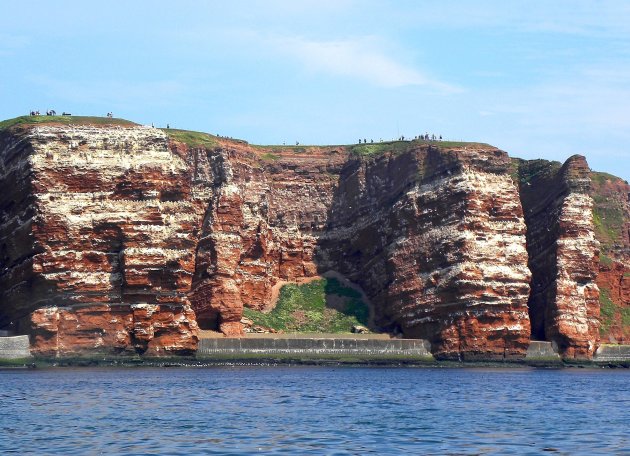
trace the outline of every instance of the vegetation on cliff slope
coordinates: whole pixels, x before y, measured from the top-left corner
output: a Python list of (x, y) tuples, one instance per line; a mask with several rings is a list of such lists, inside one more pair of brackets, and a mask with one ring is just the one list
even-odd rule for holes
[(528, 185), (535, 181), (548, 180), (552, 180), (557, 175), (563, 164), (557, 161), (552, 161), (541, 159), (524, 160), (519, 158), (511, 158), (512, 166), (511, 175), (514, 181), (521, 185)]
[(335, 333), (350, 332), (353, 325), (367, 325), (369, 316), (368, 306), (364, 303), (359, 292), (343, 285), (336, 278), (327, 278), (300, 285), (289, 284), (282, 287), (279, 299), (274, 309), (269, 314), (245, 308), (244, 316), (252, 320), (255, 325), (287, 332), (312, 332)]
[(594, 201), (593, 214), (593, 219), (596, 238), (601, 242), (603, 252), (607, 252), (613, 247), (622, 243), (624, 224), (624, 210), (623, 206), (624, 202), (618, 197), (627, 196), (611, 190), (616, 186), (620, 185), (623, 181), (619, 178), (606, 173), (598, 172), (592, 172), (592, 196)]
[(621, 326), (621, 331), (624, 338), (630, 339), (630, 307), (625, 307), (614, 302), (610, 296), (610, 290), (602, 287), (600, 290), (600, 335), (604, 338), (611, 332), (611, 328), (616, 325)]

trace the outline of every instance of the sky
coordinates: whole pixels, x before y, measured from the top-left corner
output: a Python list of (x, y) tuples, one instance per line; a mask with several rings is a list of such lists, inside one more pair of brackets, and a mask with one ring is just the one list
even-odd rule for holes
[(160, 1), (16, 1), (0, 0), (0, 119), (12, 118), (36, 110), (53, 109), (79, 115), (104, 115), (108, 112), (139, 123), (201, 131), (244, 139), (254, 144), (350, 144), (361, 138), (380, 140), (435, 132), (447, 139), (490, 143), (517, 157), (565, 161), (571, 154), (584, 154), (594, 170), (609, 172), (630, 181), (630, 1), (470, 1), (372, 0)]

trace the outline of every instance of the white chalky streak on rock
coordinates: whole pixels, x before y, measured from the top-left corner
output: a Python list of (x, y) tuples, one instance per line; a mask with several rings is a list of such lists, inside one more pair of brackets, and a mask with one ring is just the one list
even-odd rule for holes
[(573, 228), (580, 230), (580, 237), (572, 236), (562, 237), (557, 241), (558, 251), (558, 269), (557, 286), (559, 291), (558, 304), (560, 311), (554, 318), (564, 327), (571, 327), (573, 333), (587, 335), (592, 332), (592, 328), (599, 326), (598, 320), (588, 315), (589, 304), (585, 292), (587, 288), (598, 294), (599, 290), (592, 278), (588, 283), (579, 284), (571, 275), (577, 264), (590, 264), (600, 244), (595, 240), (591, 214), (593, 205), (592, 199), (589, 195), (578, 193), (572, 193), (565, 198), (560, 217), (560, 224), (571, 224)]
[[(514, 221), (489, 221), (487, 214), (468, 210), (463, 220), (455, 220), (452, 225), (436, 227), (425, 232), (420, 237), (427, 246), (437, 246), (459, 240), (466, 246), (465, 261), (456, 263), (449, 267), (419, 274), (427, 290), (437, 289), (442, 286), (453, 286), (454, 282), (474, 285), (492, 290), (500, 290), (514, 287), (523, 288), (523, 284), (528, 284), (531, 276), (526, 260), (527, 256), (524, 237), (525, 225), (522, 217)], [(487, 198), (495, 195), (500, 196), (505, 211), (515, 212), (518, 202), (518, 196), (510, 176), (466, 170), (464, 172), (444, 178), (419, 187), (408, 194), (414, 198), (426, 201), (439, 201), (454, 193), (475, 194), (483, 195)], [(413, 318), (419, 308), (405, 313), (405, 317), (411, 319), (411, 324), (431, 321), (431, 317)], [(479, 220), (483, 225), (483, 230), (473, 231), (462, 229), (463, 224)], [(500, 293), (498, 300), (490, 304), (500, 306), (509, 305), (513, 300), (505, 293)], [(457, 300), (470, 300), (470, 306), (478, 299), (475, 295), (460, 294)], [(463, 279), (466, 273), (475, 274), (479, 279)], [(518, 298), (523, 302), (527, 302), (527, 294), (521, 294)], [(479, 198), (471, 198), (469, 202), (478, 203)], [(477, 239), (481, 233), (485, 239)], [(437, 283), (434, 287), (429, 279)], [(523, 329), (522, 325), (517, 325), (518, 328)]]
[[(162, 298), (184, 310), (173, 315), (173, 321), (165, 324), (186, 339), (174, 345), (191, 346), (191, 338), (196, 338), (197, 325), (185, 294), (189, 288), (194, 268), (194, 241), (192, 230), (200, 223), (204, 208), (192, 198), (181, 201), (161, 201), (160, 189), (188, 180), (189, 164), (170, 150), (167, 137), (161, 130), (143, 127), (99, 127), (78, 125), (74, 126), (38, 126), (31, 128), (23, 140), (32, 145), (32, 151), (13, 166), (30, 167), (37, 189), (34, 193), (38, 214), (32, 219), (43, 226), (48, 239), (42, 240), (44, 251), (33, 258), (33, 270), (58, 287), (73, 293), (71, 299), (80, 302), (96, 293), (102, 296), (92, 304), (105, 309), (102, 298), (114, 303), (121, 299), (121, 284), (126, 280), (140, 280), (140, 294), (132, 290), (132, 299), (144, 299), (142, 290), (150, 280), (151, 271), (167, 271), (176, 278), (173, 291), (163, 290), (161, 285), (154, 285), (149, 294), (164, 292)], [(114, 328), (132, 323), (131, 333), (153, 337), (153, 328), (126, 316), (124, 321), (117, 318), (108, 319)], [(41, 315), (48, 319), (61, 314), (69, 321), (75, 321), (79, 329), (82, 316), (73, 315), (70, 310), (48, 310)], [(155, 304), (134, 304), (132, 311), (146, 311), (144, 318), (149, 318), (161, 308)], [(102, 241), (102, 234), (94, 234), (99, 229), (120, 230), (120, 239), (116, 239), (116, 231), (111, 232), (113, 245)], [(129, 332), (116, 329), (111, 336), (120, 343), (129, 343)], [(137, 198), (115, 193), (127, 189), (139, 192)], [(208, 190), (199, 189), (195, 194), (207, 200)], [(95, 348), (106, 343), (102, 337), (92, 342)], [(9, 171), (2, 167), (0, 175)]]

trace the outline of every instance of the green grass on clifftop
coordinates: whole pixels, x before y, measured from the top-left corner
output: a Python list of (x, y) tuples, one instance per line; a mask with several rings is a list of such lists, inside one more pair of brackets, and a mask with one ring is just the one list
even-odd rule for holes
[(256, 145), (252, 144), (251, 146), (257, 149), (268, 150), (269, 153), (276, 154), (290, 153), (297, 154), (303, 154), (308, 152), (309, 148), (328, 147), (326, 146), (314, 146), (308, 145), (304, 146), (296, 145), (298, 146), (288, 145)]
[(492, 147), (487, 144), (483, 143), (451, 141), (436, 141), (414, 140), (406, 140), (402, 141), (393, 141), (352, 145), (348, 147), (349, 152), (355, 155), (362, 156), (375, 156), (387, 153), (392, 153), (396, 154), (403, 153), (415, 146), (420, 145), (430, 145), (442, 149), (447, 149), (467, 147)]
[(373, 156), (388, 153), (403, 153), (409, 149), (412, 143), (408, 141), (397, 141), (393, 142), (384, 142), (352, 145), (348, 147), (349, 153), (360, 156)]
[(181, 142), (191, 147), (202, 147), (209, 148), (216, 147), (218, 144), (217, 137), (206, 133), (185, 130), (173, 129), (160, 129), (175, 141)]
[(245, 308), (244, 316), (252, 320), (255, 325), (290, 332), (350, 333), (352, 326), (357, 325), (367, 326), (369, 314), (368, 306), (362, 301), (360, 293), (353, 289), (344, 286), (336, 278), (330, 278), (313, 281), (302, 285), (289, 284), (282, 287), (278, 301), (274, 309), (269, 314)]
[(592, 171), (591, 174), (591, 178), (594, 184), (602, 185), (606, 183), (606, 181), (612, 181), (621, 180), (620, 178), (611, 174), (603, 172), (596, 171)]
[(107, 125), (130, 126), (138, 125), (136, 123), (123, 119), (103, 117), (83, 116), (22, 116), (16, 118), (5, 120), (0, 122), (0, 131), (16, 126), (24, 125), (24, 126), (40, 124), (55, 124), (78, 125)]
[(438, 148), (443, 149), (467, 147), (490, 148), (494, 147), (486, 143), (471, 142), (457, 141), (439, 141), (437, 142), (430, 142), (430, 144), (436, 145)]

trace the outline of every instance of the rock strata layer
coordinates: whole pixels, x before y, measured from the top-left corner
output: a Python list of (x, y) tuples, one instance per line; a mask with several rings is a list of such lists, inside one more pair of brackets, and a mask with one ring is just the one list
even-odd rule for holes
[(424, 145), (408, 149), (404, 154), (385, 154), (373, 159), (350, 159), (342, 171), (328, 220), (327, 230), (321, 235), (318, 261), (319, 267), (335, 269), (361, 285), (373, 302), (376, 325), (390, 331), (431, 341), (433, 354), (438, 358), (495, 359), (521, 357), (527, 349), (530, 331), (527, 307), (530, 273), (526, 265), (525, 228), (517, 190), (508, 173), (510, 161), (504, 152), (488, 147), (466, 147), (446, 150)]
[(591, 358), (597, 346), (599, 337), (599, 290), (595, 282), (597, 276), (599, 244), (595, 238), (592, 217), (593, 201), (590, 195), (590, 171), (583, 156), (573, 156), (563, 165), (542, 160), (522, 161), (519, 166), (520, 192), (527, 226), (527, 241), (532, 278), (529, 308), (533, 339), (553, 341), (564, 357)]
[(19, 332), (31, 331), (34, 352), (46, 354), (93, 350), (137, 350), (141, 352), (190, 352), (196, 348), (197, 323), (188, 298), (195, 264), (196, 230), (200, 220), (187, 162), (169, 149), (166, 135), (159, 130), (148, 128), (99, 127), (87, 126), (39, 126), (2, 137), (2, 169), (3, 193), (0, 199), (5, 222), (0, 229), (2, 240), (2, 273), (0, 280), (3, 325), (10, 324)]
[(47, 125), (16, 128), (0, 133), (0, 210), (3, 216), (0, 228), (0, 327), (30, 333), (34, 352), (50, 355), (87, 351), (136, 352), (157, 355), (195, 351), (199, 326), (233, 336), (242, 334), (241, 320), (244, 306), (265, 311), (272, 308), (280, 285), (329, 273), (340, 274), (362, 288), (371, 305), (372, 328), (428, 340), (435, 357), (453, 359), (512, 359), (524, 357), (531, 336), (553, 341), (566, 357), (590, 357), (598, 342), (598, 289), (595, 284), (597, 248), (590, 211), (588, 168), (583, 158), (573, 157), (560, 169), (537, 168), (537, 162), (520, 162), (517, 178), (508, 154), (490, 146), (470, 143), (450, 145), (416, 141), (355, 147), (261, 147), (209, 136), (203, 144), (182, 142), (158, 129), (135, 126)]

